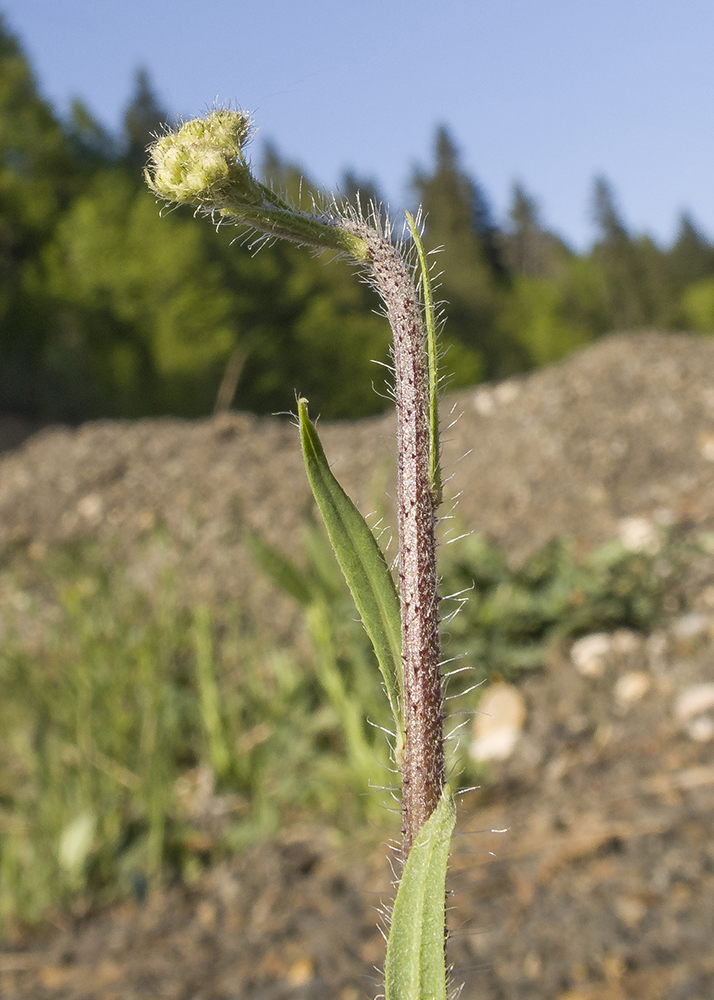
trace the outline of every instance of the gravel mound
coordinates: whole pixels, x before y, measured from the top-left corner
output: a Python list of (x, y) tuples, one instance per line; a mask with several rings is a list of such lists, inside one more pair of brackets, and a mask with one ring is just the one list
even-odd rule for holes
[[(465, 999), (500, 1000), (699, 1000), (714, 996), (713, 923), (714, 717), (711, 646), (714, 635), (714, 571), (708, 560), (690, 611), (647, 636), (623, 631), (584, 637), (572, 648), (556, 649), (541, 673), (528, 675), (519, 687), (524, 707), (523, 730), (511, 757), (492, 766), (489, 783), (462, 801), (452, 869), (449, 955)], [(455, 529), (481, 531), (519, 558), (554, 535), (571, 534), (587, 547), (653, 521), (701, 528), (714, 526), (714, 342), (689, 336), (645, 333), (609, 337), (548, 370), (449, 396), (446, 403), (445, 464), (455, 472)], [(270, 1000), (328, 996), (351, 1000), (378, 992), (373, 968), (384, 956), (373, 908), (391, 893), (383, 851), (366, 861), (360, 848), (314, 832), (289, 832), (277, 844), (255, 845), (247, 856), (206, 875), (192, 887), (177, 887), (75, 919), (62, 913), (33, 940), (13, 940), (0, 948), (0, 993), (9, 999), (77, 1000), (157, 997)], [(204, 421), (99, 422), (75, 429), (45, 428), (0, 458), (0, 550), (10, 560), (16, 545), (39, 556), (57, 542), (93, 537), (111, 558), (123, 558), (148, 585), (167, 564), (175, 567), (187, 599), (241, 598), (259, 609), (268, 598), (289, 628), (292, 610), (279, 602), (252, 566), (241, 537), (249, 525), (286, 551), (300, 553), (300, 526), (311, 507), (295, 430), (287, 421), (231, 414)], [(320, 427), (335, 472), (362, 508), (390, 522), (393, 496), (393, 416)]]
[[(640, 517), (701, 526), (714, 524), (714, 343), (701, 337), (647, 332), (609, 337), (547, 370), (447, 396), (443, 402), (444, 464), (458, 501), (452, 506), (456, 529), (481, 531), (520, 558), (554, 535), (566, 533), (591, 546), (615, 536), (624, 518)], [(287, 552), (300, 552), (300, 527), (311, 505), (295, 428), (287, 420), (232, 413), (194, 422), (171, 419), (91, 422), (76, 429), (50, 426), (29, 437), (21, 446), (0, 456), (0, 552), (20, 543), (42, 547), (81, 538), (93, 538), (148, 579), (165, 563), (175, 566), (188, 599), (214, 600), (232, 597), (262, 604), (269, 592), (254, 572), (242, 539), (247, 525)], [(390, 414), (366, 421), (321, 424), (322, 439), (336, 474), (363, 511), (392, 522), (394, 486), (394, 417)]]

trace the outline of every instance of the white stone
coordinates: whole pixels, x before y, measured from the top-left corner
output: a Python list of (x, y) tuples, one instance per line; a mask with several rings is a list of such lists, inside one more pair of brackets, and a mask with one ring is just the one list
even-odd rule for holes
[(672, 623), (671, 628), (676, 637), (683, 640), (693, 639), (699, 636), (707, 634), (712, 624), (712, 616), (708, 613), (695, 611), (686, 614), (675, 619)]
[(483, 416), (489, 416), (495, 411), (495, 401), (490, 391), (486, 389), (480, 389), (474, 394), (473, 401), (474, 407), (479, 414)]
[(98, 523), (101, 519), (103, 511), (103, 501), (101, 496), (96, 493), (90, 493), (83, 497), (79, 502), (77, 506), (77, 510), (80, 515), (92, 524)]
[(653, 555), (660, 551), (661, 543), (656, 525), (648, 519), (640, 517), (623, 518), (619, 523), (618, 530), (620, 541), (627, 550), (633, 552), (643, 552)]
[(574, 642), (570, 652), (571, 659), (578, 672), (584, 676), (591, 677), (597, 677), (602, 675), (606, 667), (608, 658), (612, 650), (612, 638), (610, 634), (602, 632), (584, 636)]
[(641, 642), (641, 638), (638, 634), (631, 630), (622, 628), (616, 631), (612, 634), (611, 641), (612, 652), (622, 657), (635, 652), (639, 647)]
[(714, 436), (710, 433), (705, 433), (700, 435), (698, 443), (700, 455), (705, 461), (714, 462)]
[(629, 671), (618, 678), (613, 691), (616, 701), (621, 705), (626, 707), (642, 699), (649, 692), (651, 685), (651, 680), (648, 674), (643, 671)]
[(709, 682), (687, 686), (677, 697), (674, 708), (674, 713), (677, 720), (683, 723), (714, 709), (714, 683)]
[(520, 691), (514, 686), (499, 682), (486, 690), (479, 703), (479, 709), (474, 721), (473, 732), (474, 737), (469, 750), (471, 757), (478, 761), (497, 760), (505, 760), (511, 755), (523, 730), (527, 714), (525, 700)]
[(498, 403), (503, 405), (507, 405), (517, 399), (520, 393), (520, 387), (517, 382), (509, 380), (502, 383), (495, 387), (494, 391), (494, 395)]
[(708, 715), (701, 715), (692, 719), (688, 724), (686, 728), (690, 738), (698, 742), (709, 742), (714, 736), (714, 719)]

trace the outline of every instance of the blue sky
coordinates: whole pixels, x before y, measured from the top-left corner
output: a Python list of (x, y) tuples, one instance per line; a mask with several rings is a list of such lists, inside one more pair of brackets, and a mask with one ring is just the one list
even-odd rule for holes
[(519, 180), (537, 197), (545, 223), (581, 248), (592, 240), (591, 197), (593, 176), (602, 173), (612, 181), (626, 223), (665, 242), (672, 238), (680, 211), (689, 210), (709, 235), (714, 236), (714, 3), (710, 0), (499, 0), (322, 0), (202, 0), (201, 4), (161, 0), (0, 0), (0, 9), (30, 55), (43, 92), (62, 113), (73, 96), (80, 96), (101, 121), (115, 129), (131, 92), (135, 69), (145, 65), (169, 110), (191, 116), (217, 99), (233, 101), (254, 112), (260, 130), (254, 158), (259, 158), (261, 137), (267, 137), (318, 182), (334, 187), (346, 167), (377, 180), (394, 208), (409, 203), (408, 180), (416, 164), (429, 166), (435, 126), (449, 125), (462, 151), (464, 165), (482, 184), (500, 220), (505, 216), (513, 182)]

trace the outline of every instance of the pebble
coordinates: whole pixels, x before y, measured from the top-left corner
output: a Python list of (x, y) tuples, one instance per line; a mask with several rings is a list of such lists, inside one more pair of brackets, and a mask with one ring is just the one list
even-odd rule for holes
[(651, 686), (651, 680), (648, 674), (643, 671), (629, 671), (618, 678), (613, 691), (615, 699), (621, 706), (626, 707), (642, 699), (647, 693)]
[(626, 656), (634, 653), (640, 648), (642, 640), (639, 634), (631, 630), (622, 628), (615, 631), (611, 637), (611, 648), (612, 652), (619, 656)]
[(473, 406), (480, 415), (485, 416), (490, 416), (495, 411), (495, 402), (492, 393), (487, 389), (480, 389), (474, 394), (473, 401)]
[(709, 742), (714, 736), (714, 719), (708, 715), (701, 715), (692, 719), (687, 725), (686, 730), (689, 737), (696, 742)]
[(675, 619), (671, 625), (671, 629), (676, 638), (683, 640), (689, 640), (708, 633), (712, 625), (712, 617), (709, 613), (694, 611), (681, 616)]
[(574, 642), (570, 652), (571, 660), (580, 674), (587, 677), (598, 677), (603, 674), (612, 648), (612, 638), (609, 633), (601, 632), (584, 636)]
[(643, 552), (653, 555), (659, 552), (661, 547), (661, 540), (656, 525), (648, 519), (640, 517), (623, 518), (619, 523), (618, 528), (619, 537), (624, 547), (630, 552)]
[(681, 691), (675, 702), (674, 711), (675, 717), (680, 723), (684, 723), (697, 716), (702, 715), (714, 709), (714, 683), (706, 682), (688, 686)]
[(505, 760), (510, 757), (523, 730), (527, 713), (524, 697), (515, 686), (499, 682), (486, 690), (479, 703), (478, 713), (474, 719), (473, 736), (469, 751), (471, 757), (477, 761), (498, 760)]

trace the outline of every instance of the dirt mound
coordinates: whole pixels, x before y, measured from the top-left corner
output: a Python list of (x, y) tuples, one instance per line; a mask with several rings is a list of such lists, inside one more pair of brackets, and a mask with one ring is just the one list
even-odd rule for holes
[[(566, 648), (521, 685), (528, 711), (525, 730), (509, 760), (493, 766), (491, 785), (462, 802), (453, 869), (450, 955), (465, 998), (494, 1000), (704, 1000), (714, 995), (714, 853), (710, 834), (714, 812), (714, 706), (705, 703), (712, 677), (711, 642), (714, 632), (714, 557), (702, 561), (689, 613), (648, 637), (622, 632), (605, 638), (598, 669), (579, 669)], [(517, 556), (564, 531), (591, 545), (617, 535), (627, 517), (709, 527), (714, 523), (714, 343), (699, 338), (644, 333), (607, 339), (549, 370), (454, 395), (444, 405), (462, 416), (446, 434), (445, 463), (455, 463), (459, 521), (506, 545)], [(373, 965), (382, 959), (373, 906), (389, 889), (389, 871), (381, 855), (355, 862), (356, 846), (294, 833), (278, 844), (266, 845), (197, 883), (47, 930), (37, 941), (17, 941), (0, 950), (0, 994), (9, 1000), (170, 997), (207, 1000), (373, 996), (378, 992)], [(88, 535), (149, 574), (157, 562), (156, 525), (165, 529), (159, 557), (176, 565), (188, 595), (266, 600), (268, 588), (254, 576), (240, 538), (246, 522), (286, 549), (299, 550), (299, 526), (309, 502), (295, 432), (287, 422), (236, 414), (190, 424), (178, 421), (104, 422), (76, 429), (48, 428), (0, 460), (0, 543), (9, 554), (15, 542), (41, 546)], [(359, 423), (322, 426), (324, 443), (338, 475), (363, 508), (390, 517), (383, 498), (393, 476), (391, 416)]]
[[(450, 958), (463, 998), (485, 1000), (706, 1000), (713, 996), (714, 882), (714, 767), (711, 745), (681, 713), (682, 695), (711, 677), (711, 618), (683, 621), (648, 638), (616, 633), (608, 660), (600, 676), (581, 676), (568, 655), (555, 656), (544, 673), (527, 678), (522, 687), (528, 709), (527, 726), (511, 759), (494, 767), (491, 784), (461, 802), (450, 879)], [(377, 995), (384, 946), (377, 930), (377, 905), (390, 897), (390, 873), (381, 847), (367, 857), (358, 840), (336, 843), (320, 831), (293, 831), (280, 843), (255, 845), (245, 857), (209, 873), (191, 887), (179, 887), (78, 919), (56, 916), (59, 927), (32, 941), (19, 940), (0, 949), (0, 995), (6, 1000), (196, 1000), (301, 1000), (308, 997), (353, 1000)], [(622, 684), (635, 674), (646, 684)]]
[[(624, 517), (655, 515), (669, 521), (714, 524), (714, 343), (701, 337), (642, 333), (610, 337), (548, 370), (448, 396), (443, 403), (444, 467), (454, 473), (453, 490), (461, 495), (455, 512), (465, 528), (482, 532), (517, 553), (527, 552), (555, 534), (569, 533), (590, 544), (612, 538)], [(295, 430), (287, 420), (235, 413), (195, 422), (168, 419), (94, 422), (74, 430), (50, 426), (0, 458), (0, 548), (18, 541), (41, 544), (90, 536), (118, 547), (127, 559), (141, 559), (142, 542), (157, 524), (165, 527), (170, 556), (196, 593), (244, 596), (250, 581), (240, 532), (247, 523), (276, 543), (295, 551), (299, 546), (299, 526), (310, 503)], [(336, 473), (361, 508), (391, 518), (394, 462), (394, 423), (392, 414), (370, 420), (320, 425), (323, 441)]]

